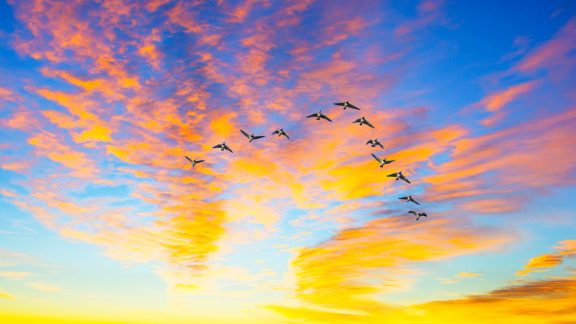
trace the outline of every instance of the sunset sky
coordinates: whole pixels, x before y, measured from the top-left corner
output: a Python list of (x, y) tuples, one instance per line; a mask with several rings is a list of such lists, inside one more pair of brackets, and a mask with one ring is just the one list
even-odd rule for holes
[[(405, 0), (400, 1), (268, 0), (94, 1), (0, 0), (0, 323), (228, 323), (243, 324), (306, 323), (576, 323), (576, 0), (505, 1)], [(332, 103), (349, 99), (361, 111), (337, 108)], [(320, 109), (335, 122), (304, 118)], [(386, 176), (401, 170), (412, 181), (411, 185)], [(249, 144), (239, 129), (266, 136)], [(395, 160), (381, 169), (369, 153)], [(362, 115), (375, 125), (375, 129), (351, 123)], [(366, 147), (369, 138), (379, 138), (385, 149)], [(211, 148), (224, 141), (234, 150), (233, 154)], [(291, 139), (270, 136), (277, 128), (285, 128)], [(418, 206), (397, 199), (410, 194), (422, 204)], [(207, 160), (194, 168), (183, 156)], [(418, 221), (408, 211), (412, 209), (429, 214)]]

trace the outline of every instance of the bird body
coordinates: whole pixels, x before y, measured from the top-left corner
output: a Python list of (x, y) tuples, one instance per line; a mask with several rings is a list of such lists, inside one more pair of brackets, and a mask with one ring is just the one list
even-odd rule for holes
[(361, 117), (353, 122), (353, 123), (357, 123), (361, 126), (365, 124), (366, 125), (372, 128), (376, 128), (364, 117)]
[(278, 137), (284, 136), (288, 139), (290, 139), (290, 138), (286, 132), (281, 128), (281, 129), (276, 130), (271, 134), (274, 135), (278, 135)]
[(187, 156), (185, 156), (186, 159), (190, 162), (191, 162), (193, 167), (195, 167), (195, 165), (201, 163), (205, 161), (206, 160), (197, 160), (195, 157), (194, 160), (191, 159)]
[(348, 101), (343, 101), (345, 102), (340, 102), (334, 103), (334, 105), (341, 106), (342, 106), (345, 111), (348, 107), (349, 108), (357, 110), (361, 110), (360, 109), (352, 104)]
[(369, 139), (366, 144), (367, 145), (371, 145), (369, 146), (374, 147), (378, 146), (382, 148), (383, 150), (383, 145), (377, 140), (379, 139)]
[(250, 143), (254, 140), (262, 138), (266, 137), (264, 136), (257, 136), (253, 134), (249, 134), (246, 132), (242, 130), (240, 130), (242, 134), (248, 138)]
[(408, 196), (398, 198), (401, 200), (405, 200), (407, 202), (412, 202), (418, 205), (420, 205), (420, 203), (419, 203), (410, 195)]
[(401, 172), (389, 174), (388, 177), (395, 177), (396, 179), (396, 181), (400, 179), (408, 183), (408, 184), (412, 183), (402, 174), (402, 171), (399, 171)]
[(371, 153), (374, 159), (380, 163), (380, 165), (381, 169), (384, 165), (394, 162), (396, 160), (387, 160), (386, 158), (382, 159), (375, 155), (376, 154)]
[(307, 118), (316, 118), (316, 120), (324, 119), (330, 122), (332, 122), (332, 120), (325, 115), (320, 112), (322, 111), (318, 111), (318, 112), (307, 116)]
[(232, 153), (233, 153), (233, 152), (227, 145), (224, 141), (223, 143), (213, 146), (213, 148), (220, 149), (222, 151), (226, 150)]

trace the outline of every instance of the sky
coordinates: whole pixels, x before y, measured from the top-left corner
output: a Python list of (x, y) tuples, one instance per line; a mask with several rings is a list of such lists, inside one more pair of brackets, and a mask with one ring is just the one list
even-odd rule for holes
[[(5, 323), (252, 323), (576, 323), (576, 42), (576, 2), (567, 0), (455, 1), (445, 0), (361, 1), (277, 0), (104, 1), (0, 0), (0, 322)], [(305, 118), (321, 109), (333, 122)], [(239, 129), (267, 137), (249, 143)], [(396, 161), (381, 168), (370, 153)], [(386, 176), (402, 170), (411, 185)], [(332, 105), (347, 100), (361, 108), (357, 111)], [(376, 128), (351, 123), (364, 115)], [(381, 141), (384, 149), (365, 145), (373, 137)], [(284, 128), (291, 139), (271, 135), (278, 128)], [(412, 209), (429, 214), (418, 221), (408, 211)], [(211, 148), (224, 141), (235, 153)], [(184, 156), (206, 160), (193, 168)], [(412, 194), (421, 206), (397, 199)]]

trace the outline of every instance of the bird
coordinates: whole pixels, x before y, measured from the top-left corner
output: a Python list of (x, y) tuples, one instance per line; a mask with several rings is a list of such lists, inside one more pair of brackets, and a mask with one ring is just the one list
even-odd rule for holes
[(191, 162), (193, 167), (195, 167), (195, 165), (201, 163), (205, 161), (206, 160), (197, 160), (195, 157), (194, 160), (191, 159), (187, 156), (185, 156), (186, 159)]
[(353, 122), (354, 123), (359, 123), (360, 127), (361, 126), (364, 124), (365, 124), (372, 128), (376, 128), (364, 117), (362, 117), (358, 119)]
[(240, 130), (242, 134), (248, 138), (250, 143), (251, 142), (253, 142), (251, 141), (262, 138), (266, 137), (264, 136), (257, 136), (253, 134), (249, 134), (246, 132), (242, 130)]
[(344, 101), (346, 102), (342, 102), (334, 103), (334, 105), (341, 106), (343, 106), (343, 108), (345, 111), (348, 107), (349, 108), (357, 110), (361, 110), (360, 109), (352, 104), (348, 101)]
[(410, 195), (408, 196), (398, 198), (401, 200), (405, 200), (407, 202), (412, 202), (418, 205), (420, 205), (420, 203), (419, 203)]
[(375, 155), (376, 154), (371, 153), (371, 154), (374, 158), (374, 159), (380, 163), (380, 167), (382, 168), (385, 164), (388, 164), (393, 162), (396, 160), (387, 160), (386, 158), (382, 159)]
[(388, 177), (395, 177), (396, 179), (396, 181), (400, 179), (401, 179), (409, 184), (411, 183), (402, 173), (402, 171), (399, 171), (401, 172), (389, 174)]
[(284, 136), (289, 139), (290, 139), (287, 133), (281, 128), (282, 129), (275, 130), (272, 134), (272, 135), (276, 135), (277, 133), (278, 137)]
[(366, 144), (366, 145), (370, 145), (372, 147), (380, 146), (383, 150), (383, 145), (377, 140), (379, 139), (369, 139)]
[(421, 217), (425, 217), (429, 216), (424, 212), (420, 213), (415, 212), (417, 211), (411, 210), (407, 213), (410, 213), (417, 217), (416, 220), (418, 221)]
[(213, 147), (213, 148), (217, 148), (221, 150), (222, 151), (227, 150), (232, 153), (234, 152), (230, 149), (231, 148), (227, 146), (225, 142), (222, 143), (214, 146)]
[(332, 122), (332, 120), (325, 115), (320, 112), (322, 111), (318, 111), (318, 112), (307, 116), (307, 118), (311, 118), (315, 117), (317, 119), (315, 120), (320, 120), (321, 118), (326, 120), (330, 122)]

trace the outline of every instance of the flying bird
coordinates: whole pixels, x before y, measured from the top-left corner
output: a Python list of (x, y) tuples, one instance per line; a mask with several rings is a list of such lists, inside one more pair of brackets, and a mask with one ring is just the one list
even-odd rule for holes
[(284, 136), (289, 139), (289, 137), (287, 133), (281, 128), (282, 129), (275, 130), (272, 134), (272, 135), (276, 135), (277, 133), (278, 137)]
[(230, 149), (231, 148), (227, 146), (225, 142), (222, 143), (214, 146), (213, 147), (213, 148), (220, 149), (222, 151), (226, 150), (232, 153), (234, 152)]
[(418, 205), (420, 205), (420, 203), (419, 203), (410, 195), (408, 196), (398, 198), (401, 200), (405, 200), (407, 202), (412, 202)]
[(396, 179), (396, 181), (400, 179), (408, 183), (408, 184), (412, 183), (402, 174), (402, 171), (399, 171), (401, 172), (389, 174), (388, 177), (395, 177)]
[(372, 147), (380, 146), (383, 150), (383, 145), (377, 140), (379, 139), (369, 139), (366, 144), (366, 145), (370, 145)]
[(194, 160), (191, 159), (187, 156), (185, 156), (186, 159), (191, 162), (193, 167), (195, 167), (195, 165), (201, 163), (205, 161), (206, 160), (197, 160), (195, 157)]
[(307, 116), (307, 118), (316, 118), (316, 120), (320, 120), (321, 118), (326, 120), (330, 122), (332, 122), (332, 120), (325, 115), (320, 112), (322, 111), (318, 111), (318, 112)]
[(364, 117), (362, 117), (358, 119), (353, 122), (354, 123), (359, 123), (360, 127), (361, 126), (364, 124), (365, 124), (372, 128), (376, 128)]
[(387, 160), (386, 158), (382, 159), (375, 155), (376, 154), (371, 153), (371, 154), (374, 158), (374, 159), (380, 163), (380, 167), (382, 168), (385, 164), (388, 164), (393, 162), (396, 160)]
[(341, 106), (343, 106), (343, 108), (345, 111), (348, 107), (349, 108), (357, 110), (361, 110), (360, 109), (349, 102), (347, 101), (343, 102), (334, 103), (334, 105)]
[(416, 220), (418, 221), (421, 217), (425, 217), (429, 216), (424, 212), (420, 213), (415, 212), (417, 211), (411, 210), (407, 213), (410, 213), (417, 217)]
[(264, 136), (257, 136), (253, 134), (249, 134), (246, 132), (242, 130), (240, 130), (242, 134), (248, 138), (250, 143), (254, 140), (262, 138), (266, 137)]

